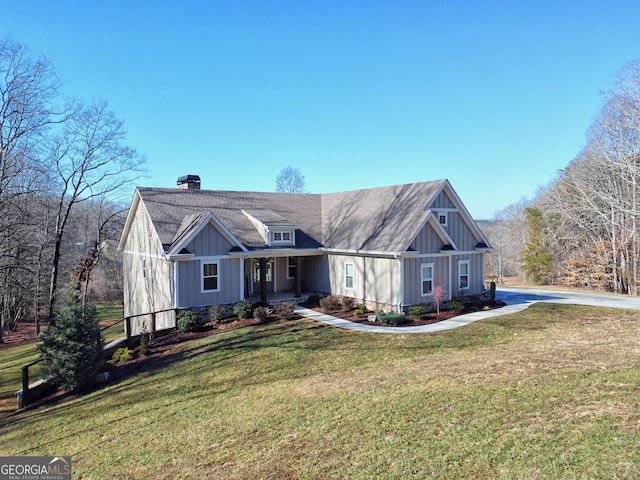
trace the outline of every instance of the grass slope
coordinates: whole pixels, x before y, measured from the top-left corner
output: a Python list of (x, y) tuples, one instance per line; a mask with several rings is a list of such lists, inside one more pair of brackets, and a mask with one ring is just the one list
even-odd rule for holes
[(242, 329), (181, 344), (172, 355), (155, 359), (149, 368), (125, 380), (69, 402), (7, 418), (0, 422), (0, 451), (5, 455), (72, 455), (75, 478), (163, 479), (230, 478), (316, 478), (488, 478), (509, 479), (640, 478), (640, 312), (539, 304), (522, 313), (483, 321), (449, 332), (420, 335), (371, 335), (335, 329), (304, 320)]

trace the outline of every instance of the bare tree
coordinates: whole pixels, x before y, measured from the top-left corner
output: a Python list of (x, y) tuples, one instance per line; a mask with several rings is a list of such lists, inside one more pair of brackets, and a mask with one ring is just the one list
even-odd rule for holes
[(634, 61), (625, 66), (615, 77), (612, 88), (604, 94), (604, 103), (587, 133), (586, 147), (562, 172), (540, 200), (540, 205), (555, 222), (553, 226), (556, 248), (564, 266), (563, 274), (571, 283), (638, 295), (640, 291), (640, 275), (638, 230), (640, 226), (640, 193), (637, 188), (640, 177), (640, 62)]
[(0, 41), (0, 213), (0, 303), (0, 343), (6, 323), (15, 323), (26, 316), (27, 305), (32, 304), (28, 299), (33, 272), (33, 254), (31, 241), (36, 230), (37, 210), (33, 208), (34, 202), (42, 192), (48, 173), (39, 160), (40, 146), (50, 127), (65, 120), (68, 112), (60, 106), (59, 83), (51, 62), (44, 57), (34, 58), (26, 47), (5, 36)]
[(305, 186), (305, 179), (299, 169), (288, 166), (282, 169), (276, 179), (276, 191), (283, 193), (306, 193)]
[(62, 241), (71, 212), (78, 203), (99, 198), (116, 198), (121, 191), (131, 185), (141, 172), (145, 159), (124, 143), (126, 134), (122, 123), (107, 106), (107, 101), (98, 101), (86, 106), (77, 107), (53, 143), (51, 163), (58, 180), (59, 188), (53, 236), (54, 242), (49, 299), (49, 316), (53, 313), (58, 283)]
[(494, 249), (487, 257), (487, 273), (499, 283), (504, 283), (505, 277), (516, 276), (522, 273), (520, 261), (521, 253), (527, 240), (527, 228), (524, 212), (530, 201), (526, 199), (521, 200), (496, 212), (494, 220), (482, 223), (481, 226)]

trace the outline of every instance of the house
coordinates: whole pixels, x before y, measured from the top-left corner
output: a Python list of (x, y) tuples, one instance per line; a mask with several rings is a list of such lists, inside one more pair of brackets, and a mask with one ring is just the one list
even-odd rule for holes
[[(205, 309), (212, 305), (232, 305), (244, 299), (266, 299), (288, 292), (293, 298), (314, 293), (351, 296), (373, 309), (403, 310), (412, 305), (433, 303), (435, 288), (443, 287), (446, 301), (459, 294), (472, 295), (481, 293), (485, 287), (484, 256), (492, 248), (448, 181), (442, 180), (326, 194), (302, 194), (208, 190), (200, 189), (200, 177), (191, 175), (179, 178), (178, 188), (136, 188), (119, 246), (123, 253), (125, 316), (178, 308)], [(157, 319), (159, 329), (173, 326), (172, 311)]]

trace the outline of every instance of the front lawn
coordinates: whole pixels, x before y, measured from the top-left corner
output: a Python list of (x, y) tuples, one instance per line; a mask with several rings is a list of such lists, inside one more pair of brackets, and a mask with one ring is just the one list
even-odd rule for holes
[(41, 409), (28, 411), (0, 421), (0, 451), (5, 455), (72, 455), (75, 478), (124, 478), (128, 479), (265, 478), (470, 478), (502, 479), (640, 478), (640, 370), (637, 363), (640, 340), (640, 312), (544, 304), (537, 304), (524, 312), (477, 322), (462, 328), (435, 334), (374, 335), (342, 330), (303, 320), (248, 327), (175, 344), (170, 352), (151, 358), (139, 372), (87, 395)]

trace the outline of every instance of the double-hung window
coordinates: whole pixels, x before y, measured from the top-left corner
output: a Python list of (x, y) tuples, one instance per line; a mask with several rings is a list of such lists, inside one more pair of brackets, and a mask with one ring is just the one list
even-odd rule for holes
[(220, 291), (220, 268), (219, 261), (201, 261), (202, 281), (202, 292), (216, 292)]
[(433, 294), (433, 283), (434, 263), (422, 263), (421, 266), (421, 295), (424, 296)]
[(469, 288), (469, 284), (470, 268), (469, 260), (461, 260), (458, 264), (458, 285), (459, 289), (463, 290)]
[(353, 289), (354, 287), (354, 264), (351, 262), (346, 262), (344, 271), (345, 275), (345, 287), (348, 289)]

